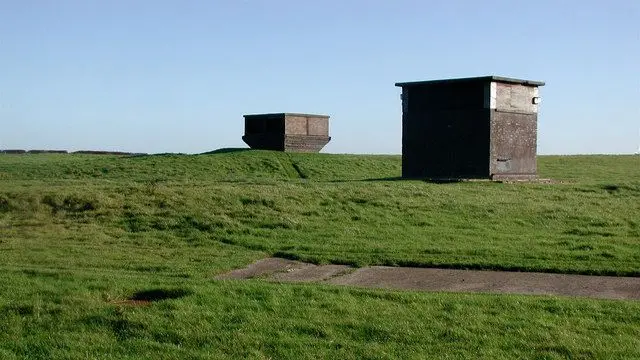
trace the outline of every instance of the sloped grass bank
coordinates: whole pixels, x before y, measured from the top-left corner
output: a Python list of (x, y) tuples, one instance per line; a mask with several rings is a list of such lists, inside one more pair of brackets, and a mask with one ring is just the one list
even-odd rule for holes
[(640, 258), (640, 156), (539, 157), (540, 176), (556, 180), (550, 184), (509, 184), (474, 182), (441, 184), (400, 180), (399, 156), (320, 155), (243, 151), (226, 151), (205, 155), (106, 156), (42, 154), (0, 156), (0, 359), (66, 359), (111, 358), (125, 359), (222, 358), (365, 358), (610, 359), (640, 358), (638, 302), (524, 296), (398, 292), (324, 286), (212, 281), (215, 275), (274, 254), (318, 262), (486, 268), (601, 274), (639, 275)]

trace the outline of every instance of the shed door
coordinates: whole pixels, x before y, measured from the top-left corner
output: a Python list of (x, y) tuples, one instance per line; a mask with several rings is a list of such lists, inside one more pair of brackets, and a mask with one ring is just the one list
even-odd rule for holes
[(491, 128), (491, 175), (533, 175), (536, 173), (537, 121), (537, 115), (509, 112), (494, 111), (492, 115)]

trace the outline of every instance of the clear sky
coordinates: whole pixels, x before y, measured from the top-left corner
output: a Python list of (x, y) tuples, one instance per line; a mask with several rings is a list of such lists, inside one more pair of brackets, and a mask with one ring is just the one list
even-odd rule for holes
[(395, 82), (472, 76), (497, 75), (545, 81), (539, 118), (538, 149), (541, 154), (604, 153), (634, 153), (640, 144), (640, 0), (441, 1), (437, 0), (394, 1), (370, 0), (204, 0), (200, 1), (158, 0), (0, 0), (0, 148), (77, 150), (84, 149), (198, 153), (224, 147), (243, 147), (243, 114), (274, 112), (304, 112), (330, 115), (331, 143), (322, 151), (336, 153), (401, 153), (401, 93)]

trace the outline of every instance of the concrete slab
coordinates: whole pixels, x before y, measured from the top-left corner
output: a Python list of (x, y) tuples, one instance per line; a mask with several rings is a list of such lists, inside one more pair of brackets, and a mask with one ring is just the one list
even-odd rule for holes
[(291, 282), (312, 282), (337, 285), (404, 290), (462, 292), (507, 293), (517, 294), (550, 295), (586, 297), (602, 299), (615, 299), (640, 300), (640, 278), (636, 277), (593, 276), (522, 272), (486, 271), (374, 266), (356, 269), (352, 267), (341, 265), (318, 265), (277, 258), (268, 258), (260, 260), (244, 269), (239, 269), (220, 275), (215, 279), (246, 279), (259, 277), (268, 281)]
[(355, 270), (354, 268), (344, 265), (323, 265), (321, 266), (313, 265), (311, 266), (299, 268), (277, 273), (270, 277), (270, 280), (289, 282), (313, 282), (326, 281), (336, 277), (339, 277), (347, 274)]
[(459, 292), (479, 292), (573, 296), (612, 299), (631, 299), (640, 300), (640, 278), (557, 274), (522, 272), (481, 271), (419, 268), (376, 267), (368, 267), (359, 269), (350, 274), (328, 280), (330, 284), (395, 289)]

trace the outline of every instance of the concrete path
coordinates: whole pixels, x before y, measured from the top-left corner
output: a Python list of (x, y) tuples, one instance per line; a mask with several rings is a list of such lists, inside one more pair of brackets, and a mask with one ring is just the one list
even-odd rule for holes
[(592, 276), (521, 272), (485, 271), (375, 266), (360, 268), (355, 268), (343, 265), (318, 265), (277, 258), (265, 258), (244, 268), (220, 275), (215, 279), (239, 279), (262, 278), (268, 281), (283, 282), (315, 282), (329, 284), (376, 288), (433, 291), (503, 293), (572, 296), (608, 299), (619, 299), (640, 300), (640, 278), (633, 277)]

